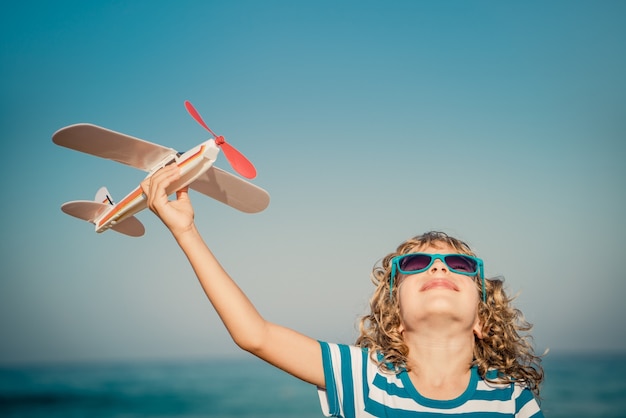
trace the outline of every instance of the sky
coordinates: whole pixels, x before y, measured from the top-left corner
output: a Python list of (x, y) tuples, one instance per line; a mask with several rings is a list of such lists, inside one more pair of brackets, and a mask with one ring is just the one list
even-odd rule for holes
[[(508, 291), (531, 324), (537, 351), (626, 351), (626, 276), (619, 262), (626, 250), (626, 77), (626, 3), (619, 1), (277, 1), (13, 1), (0, 16), (0, 135), (8, 155), (0, 167), (4, 197), (1, 202), (0, 355), (1, 364), (203, 358), (242, 355), (232, 342), (170, 234), (148, 210), (137, 215), (148, 231), (139, 239), (111, 232), (95, 234), (93, 225), (65, 215), (59, 208), (65, 201), (91, 199), (103, 185), (119, 200), (135, 187), (146, 174), (126, 166), (56, 146), (50, 141), (54, 131), (73, 123), (92, 123), (185, 152), (208, 137), (186, 112), (182, 103), (190, 99), (209, 125), (253, 161), (259, 173), (254, 183), (270, 192), (272, 202), (264, 212), (247, 215), (192, 191), (197, 225), (212, 250), (265, 317), (321, 340), (350, 343), (356, 339), (358, 318), (368, 312), (371, 267), (405, 239), (430, 230), (441, 230), (468, 242), (484, 261), (487, 277), (503, 275)], [(215, 166), (231, 171), (223, 157)]]

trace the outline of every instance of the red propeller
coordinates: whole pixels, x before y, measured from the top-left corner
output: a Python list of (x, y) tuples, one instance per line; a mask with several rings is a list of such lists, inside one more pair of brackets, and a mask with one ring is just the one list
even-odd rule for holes
[(221, 148), (226, 158), (235, 171), (244, 177), (252, 179), (256, 176), (256, 170), (252, 163), (240, 152), (231, 145), (225, 141), (224, 137), (216, 135), (207, 125), (203, 120), (197, 111), (189, 101), (185, 101), (185, 106), (190, 115), (203, 127), (215, 137), (215, 143)]

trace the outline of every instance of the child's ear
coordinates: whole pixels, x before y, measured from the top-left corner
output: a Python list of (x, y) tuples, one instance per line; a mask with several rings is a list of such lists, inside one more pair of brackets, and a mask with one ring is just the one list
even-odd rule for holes
[(473, 327), (473, 332), (475, 336), (479, 339), (483, 339), (482, 324), (478, 316), (477, 317)]

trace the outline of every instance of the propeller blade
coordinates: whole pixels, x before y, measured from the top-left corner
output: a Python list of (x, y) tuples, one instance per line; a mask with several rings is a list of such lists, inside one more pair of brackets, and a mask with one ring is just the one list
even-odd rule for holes
[(254, 166), (244, 155), (231, 145), (225, 141), (218, 145), (220, 146), (226, 158), (235, 171), (240, 174), (240, 175), (249, 179), (252, 179), (256, 177), (256, 170)]
[(189, 101), (185, 101), (184, 104), (188, 112), (197, 122), (214, 136), (216, 145), (218, 145), (222, 150), (226, 158), (235, 171), (242, 176), (251, 179), (256, 178), (256, 170), (252, 163), (240, 152), (231, 145), (226, 142), (223, 136), (217, 136), (208, 126), (203, 120), (199, 113)]
[(194, 107), (189, 101), (185, 101), (184, 103), (185, 107), (190, 115), (203, 127), (208, 131), (215, 137), (217, 137), (217, 136), (208, 126)]

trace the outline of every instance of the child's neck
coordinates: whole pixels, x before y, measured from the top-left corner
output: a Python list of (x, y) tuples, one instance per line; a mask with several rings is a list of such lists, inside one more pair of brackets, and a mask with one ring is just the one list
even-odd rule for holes
[(471, 374), (470, 370), (473, 357), (474, 334), (443, 335), (435, 333), (416, 335), (405, 335), (405, 340), (409, 348), (408, 363), (410, 370), (409, 375), (414, 386), (421, 395), (431, 399), (448, 400), (458, 397), (466, 390)]

